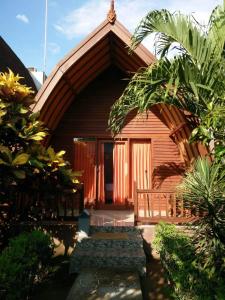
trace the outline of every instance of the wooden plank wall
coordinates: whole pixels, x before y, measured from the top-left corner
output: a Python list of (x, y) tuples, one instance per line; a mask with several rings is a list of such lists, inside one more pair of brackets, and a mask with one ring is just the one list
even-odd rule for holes
[[(90, 84), (79, 95), (75, 97), (73, 103), (66, 112), (57, 128), (53, 133), (51, 142), (56, 149), (65, 149), (67, 152), (67, 158), (73, 164), (74, 151), (73, 142), (73, 137), (85, 137), (110, 138), (111, 134), (108, 128), (108, 118), (111, 106), (122, 93), (128, 81), (124, 79), (129, 77), (124, 73), (114, 67), (111, 67), (99, 76)], [(171, 185), (173, 186), (180, 180), (183, 169), (183, 162), (177, 146), (169, 136), (170, 130), (165, 123), (161, 114), (154, 106), (148, 113), (137, 116), (135, 111), (131, 112), (126, 119), (125, 125), (119, 137), (124, 138), (148, 138), (152, 140), (152, 156), (154, 169), (153, 170), (154, 177), (152, 181), (153, 187), (167, 188)]]
[(184, 163), (181, 158), (177, 145), (169, 138), (163, 139), (152, 139), (152, 152), (153, 168), (153, 172), (152, 189), (159, 189), (168, 191), (175, 188), (177, 184), (181, 181), (182, 175), (184, 172)]

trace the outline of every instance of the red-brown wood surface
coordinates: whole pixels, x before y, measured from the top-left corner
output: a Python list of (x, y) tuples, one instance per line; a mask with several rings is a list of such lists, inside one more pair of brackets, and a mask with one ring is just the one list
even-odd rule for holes
[[(156, 105), (149, 112), (137, 116), (136, 111), (132, 111), (128, 116), (120, 135), (116, 137), (118, 140), (122, 139), (127, 141), (125, 150), (127, 165), (127, 179), (126, 194), (129, 200), (133, 202), (135, 197), (134, 192), (134, 177), (133, 172), (134, 164), (134, 145), (145, 144), (147, 145), (151, 143), (151, 146), (146, 152), (144, 146), (138, 148), (140, 156), (135, 156), (136, 161), (143, 160), (139, 164), (142, 171), (148, 170), (148, 179), (144, 173), (143, 182), (139, 188), (143, 187), (156, 189), (163, 188), (170, 190), (174, 190), (175, 186), (180, 182), (184, 169), (184, 163), (178, 147), (170, 136), (171, 132)], [(111, 133), (108, 128), (108, 119), (111, 107), (115, 101), (121, 94), (128, 82), (124, 79), (126, 75), (115, 67), (111, 67), (94, 80), (85, 90), (76, 97), (65, 113), (61, 120), (52, 137), (51, 142), (57, 149), (65, 148), (67, 151), (67, 157), (73, 164), (77, 168), (82, 168), (79, 162), (73, 162), (79, 158), (80, 152), (74, 153), (73, 142), (73, 138), (94, 138), (98, 140), (112, 139)], [(92, 183), (95, 196), (103, 203), (104, 194), (101, 187), (103, 180), (103, 175), (92, 175)], [(145, 152), (148, 157), (149, 165), (144, 166), (144, 160)], [(95, 168), (102, 174), (102, 163), (99, 162), (99, 167)], [(93, 202), (94, 193), (89, 200)], [(141, 177), (141, 175), (136, 174), (135, 176)], [(85, 197), (89, 197), (86, 192)], [(86, 184), (90, 185), (89, 180)], [(98, 177), (98, 183), (95, 182)], [(100, 186), (96, 187), (96, 184)]]
[(184, 161), (182, 161), (177, 145), (173, 142), (171, 138), (168, 137), (164, 139), (152, 139), (152, 145), (153, 175), (152, 173), (153, 180), (152, 189), (159, 189), (174, 190), (176, 186), (180, 183), (185, 168)]
[[(66, 146), (67, 148), (68, 138), (69, 138), (80, 137), (86, 136), (87, 137), (112, 138), (111, 133), (108, 128), (108, 119), (111, 107), (115, 101), (119, 98), (127, 83), (125, 74), (114, 67), (111, 67), (90, 84), (85, 90), (76, 97), (62, 118), (59, 125), (54, 132), (51, 142), (57, 146), (59, 140), (63, 148), (65, 140)], [(168, 138), (170, 131), (164, 121), (162, 116), (155, 106), (149, 112), (137, 116), (135, 111), (131, 112), (126, 119), (126, 122), (118, 138), (154, 138)]]

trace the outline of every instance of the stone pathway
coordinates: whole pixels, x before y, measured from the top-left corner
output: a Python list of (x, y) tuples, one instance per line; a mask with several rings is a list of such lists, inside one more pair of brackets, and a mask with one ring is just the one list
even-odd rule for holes
[(138, 272), (142, 275), (145, 273), (146, 259), (143, 248), (143, 242), (139, 230), (134, 227), (114, 227), (110, 226), (106, 227), (96, 226), (91, 226), (91, 233), (90, 237), (84, 238), (79, 242), (77, 244), (71, 256), (70, 273), (80, 273), (85, 268), (100, 269), (98, 268), (111, 269), (121, 271), (125, 270)]
[[(137, 300), (141, 299), (146, 300), (170, 300), (165, 289), (170, 289), (164, 277), (163, 270), (158, 255), (150, 248), (154, 237), (155, 226), (142, 226), (138, 229), (134, 227), (125, 226), (122, 227), (118, 226), (114, 227), (110, 226), (91, 226), (91, 237), (82, 240), (77, 246), (72, 255), (70, 270), (79, 273), (67, 300), (111, 300), (133, 299)], [(147, 265), (147, 271), (145, 276), (139, 276), (141, 271)], [(90, 288), (81, 284), (86, 281), (90, 283)], [(135, 254), (135, 250), (140, 251), (139, 255)], [(145, 248), (145, 255), (143, 250)], [(126, 271), (126, 264), (128, 268)], [(140, 235), (141, 230), (142, 236)]]
[(81, 272), (78, 276), (68, 296), (67, 300), (121, 300), (143, 300), (142, 296), (139, 279), (139, 275), (134, 272), (121, 272), (119, 273), (115, 271), (102, 269), (95, 270), (91, 269), (86, 269)]

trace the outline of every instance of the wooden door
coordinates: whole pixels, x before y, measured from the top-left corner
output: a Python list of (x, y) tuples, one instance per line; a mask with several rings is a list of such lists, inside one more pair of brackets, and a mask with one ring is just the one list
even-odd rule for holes
[(82, 177), (81, 175), (80, 181), (84, 183), (84, 196), (85, 206), (87, 207), (94, 204), (94, 200), (96, 199), (96, 141), (77, 141), (75, 142), (74, 143), (74, 170), (83, 172), (82, 173)]
[(131, 179), (132, 197), (134, 200), (136, 188), (139, 189), (151, 189), (152, 172), (151, 169), (151, 144), (150, 140), (135, 140), (131, 141)]

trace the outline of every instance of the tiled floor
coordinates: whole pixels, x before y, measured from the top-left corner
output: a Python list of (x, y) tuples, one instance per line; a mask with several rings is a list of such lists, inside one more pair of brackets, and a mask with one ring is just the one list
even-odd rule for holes
[(134, 212), (131, 210), (89, 210), (89, 212), (91, 216), (91, 225), (100, 226), (134, 226)]

